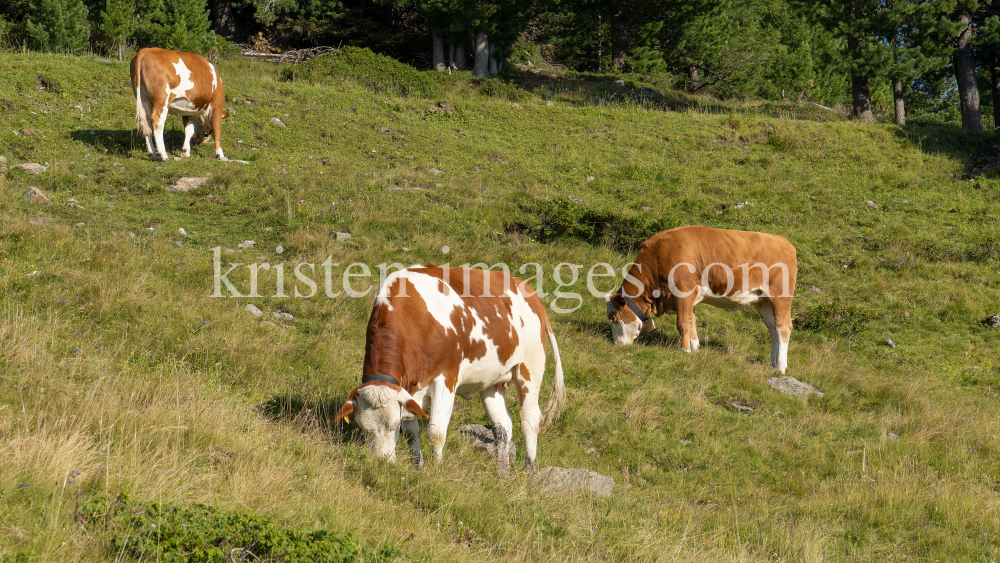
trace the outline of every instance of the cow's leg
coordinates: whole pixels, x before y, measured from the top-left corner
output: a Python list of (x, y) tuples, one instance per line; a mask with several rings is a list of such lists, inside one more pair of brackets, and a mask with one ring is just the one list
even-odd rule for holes
[(509, 474), (510, 466), (510, 448), (512, 432), (512, 421), (505, 402), (505, 391), (504, 384), (484, 389), (480, 394), (484, 409), (491, 422), (494, 431), (496, 459), (499, 472), (503, 475)]
[(155, 123), (152, 119), (152, 104), (147, 100), (143, 99), (142, 103), (144, 108), (146, 119), (148, 122), (151, 133), (144, 137), (147, 149), (147, 154), (151, 160), (156, 160), (156, 155), (153, 144), (153, 135), (152, 133), (155, 129)]
[(792, 297), (773, 297), (773, 309), (775, 320), (775, 330), (772, 334), (772, 342), (774, 342), (775, 336), (780, 337), (777, 343), (777, 361), (772, 363), (783, 375), (787, 368), (787, 360), (788, 346), (792, 329), (791, 306)]
[(182, 158), (190, 157), (191, 140), (195, 133), (195, 121), (193, 118), (183, 115), (182, 120), (184, 128), (184, 132), (185, 136), (181, 154)]
[(677, 304), (677, 328), (680, 334), (680, 344), (683, 349), (688, 352), (694, 352), (698, 350), (700, 343), (698, 339), (696, 328), (696, 317), (694, 312), (695, 300), (691, 297), (678, 299)]
[(157, 152), (161, 161), (167, 161), (168, 157), (163, 137), (164, 129), (169, 110), (169, 105), (171, 101), (171, 97), (167, 96), (162, 107), (154, 107), (151, 117), (153, 124), (153, 134), (155, 139)]
[(521, 424), (525, 445), (525, 470), (529, 472), (537, 472), (537, 444), (538, 430), (541, 420), (541, 411), (539, 403), (541, 384), (545, 368), (545, 351), (543, 346), (540, 344), (526, 355), (526, 359), (519, 367), (516, 380), (520, 408)]
[(453, 409), (455, 398), (455, 393), (447, 388), (444, 376), (438, 376), (431, 382), (431, 409), (428, 427), (428, 436), (433, 449), (433, 458), (435, 463), (439, 463), (443, 455), (443, 449), (446, 439), (448, 426)]
[(223, 117), (222, 115), (223, 111), (222, 107), (213, 108), (211, 118), (212, 134), (215, 144), (216, 157), (220, 160), (224, 161), (228, 160), (224, 155), (221, 145), (221, 124)]
[(772, 367), (777, 367), (779, 354), (779, 344), (780, 340), (775, 315), (775, 307), (770, 298), (756, 305), (764, 323), (768, 329), (771, 341), (771, 349), (770, 362)]
[(418, 467), (423, 467), (424, 464), (420, 448), (419, 437), (419, 421), (415, 418), (402, 421), (401, 427), (411, 447), (413, 460)]

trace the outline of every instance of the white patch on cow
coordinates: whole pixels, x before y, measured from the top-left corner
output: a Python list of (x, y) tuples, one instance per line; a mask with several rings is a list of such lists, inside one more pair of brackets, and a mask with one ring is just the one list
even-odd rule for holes
[(731, 292), (729, 295), (718, 297), (712, 296), (710, 288), (703, 286), (698, 286), (695, 304), (704, 302), (705, 303), (730, 312), (736, 311), (744, 308), (751, 304), (755, 304), (766, 298), (764, 290), (760, 288), (753, 289), (748, 292), (744, 292), (739, 290)]
[(214, 92), (217, 88), (218, 80), (216, 71), (214, 67), (215, 66), (210, 63), (208, 63), (212, 73), (212, 91)]
[(641, 333), (642, 323), (637, 317), (631, 323), (612, 323), (611, 326), (615, 343), (621, 345), (627, 345), (633, 343)]
[(191, 71), (185, 64), (182, 59), (179, 59), (177, 63), (173, 63), (176, 73), (180, 80), (178, 86), (168, 91), (178, 97), (182, 97), (186, 98), (189, 90), (193, 89), (195, 85), (191, 80)]
[(700, 342), (699, 339), (689, 339), (690, 348), (690, 352), (697, 352), (700, 346)]

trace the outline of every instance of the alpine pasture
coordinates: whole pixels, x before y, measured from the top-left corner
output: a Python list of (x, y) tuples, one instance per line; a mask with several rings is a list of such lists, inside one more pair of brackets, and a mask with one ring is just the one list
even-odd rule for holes
[[(210, 143), (180, 162), (181, 120), (167, 120), (169, 162), (150, 162), (135, 128), (128, 62), (101, 63), (90, 58), (11, 52), (0, 54), (0, 151), (9, 165), (0, 178), (0, 561), (249, 560), (248, 545), (197, 543), (227, 522), (250, 522), (285, 542), (285, 559), (477, 561), (989, 561), (1000, 559), (1000, 331), (983, 320), (1000, 311), (1000, 183), (994, 170), (969, 178), (990, 140), (947, 124), (867, 125), (790, 104), (720, 103), (674, 94), (644, 102), (632, 94), (647, 84), (614, 85), (610, 78), (540, 79), (529, 89), (453, 75), (421, 75), (419, 87), (400, 90), (332, 74), (308, 77), (288, 66), (238, 60), (215, 62), (229, 97), (221, 141), (226, 155), (249, 164), (217, 161)], [(377, 285), (379, 263), (541, 264), (547, 306), (557, 297), (553, 269), (562, 262), (585, 265), (558, 305), (571, 313), (548, 312), (561, 350), (568, 391), (567, 411), (539, 440), (539, 466), (590, 468), (616, 479), (611, 498), (542, 493), (523, 472), (500, 478), (495, 463), (457, 437), (456, 425), (487, 421), (478, 401), (457, 401), (443, 465), (420, 468), (375, 460), (359, 432), (331, 423), (348, 392), (358, 384), (372, 295), (350, 298), (339, 286), (346, 265), (368, 264), (373, 275), (351, 278), (355, 292)], [(603, 302), (585, 288), (589, 265), (606, 261), (620, 271), (651, 231), (685, 224), (770, 232), (786, 237), (797, 247), (799, 269), (787, 373), (826, 393), (802, 398), (772, 391), (769, 334), (753, 309), (738, 313), (698, 307), (699, 353), (681, 352), (673, 317), (660, 317), (659, 329), (626, 348), (613, 345)], [(250, 264), (258, 264), (259, 297), (212, 297), (216, 247), (235, 287), (248, 292)], [(294, 266), (315, 263), (316, 296), (295, 298)], [(209, 177), (207, 184), (182, 194), (165, 189), (182, 177)], [(332, 258), (335, 297), (325, 296), (321, 263)], [(23, 200), (25, 189), (36, 186), (52, 200), (48, 206)], [(286, 297), (275, 297), (277, 264), (284, 264)], [(523, 455), (516, 403), (510, 400), (519, 457)], [(49, 167), (37, 175), (13, 167), (28, 161)], [(602, 292), (617, 289), (618, 276), (595, 280)], [(542, 401), (553, 385), (550, 358)]]

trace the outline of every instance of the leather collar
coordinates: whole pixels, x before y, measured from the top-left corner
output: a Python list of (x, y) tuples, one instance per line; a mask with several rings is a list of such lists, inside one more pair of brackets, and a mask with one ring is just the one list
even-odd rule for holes
[(372, 381), (377, 381), (389, 383), (397, 386), (401, 386), (399, 382), (394, 378), (390, 376), (383, 374), (376, 374), (365, 375), (362, 379), (362, 385)]
[(632, 311), (639, 319), (643, 323), (649, 320), (649, 316), (642, 311), (638, 306), (627, 294), (624, 289), (623, 285), (620, 291), (621, 296), (625, 299), (627, 305)]

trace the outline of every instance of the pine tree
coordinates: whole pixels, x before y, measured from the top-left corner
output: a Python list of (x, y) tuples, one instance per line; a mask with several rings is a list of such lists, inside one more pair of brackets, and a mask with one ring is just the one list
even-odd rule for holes
[(106, 0), (105, 9), (101, 14), (99, 29), (109, 42), (108, 47), (109, 52), (117, 51), (118, 59), (122, 60), (125, 47), (134, 30), (134, 6), (131, 0)]
[(90, 29), (87, 19), (88, 11), (82, 0), (39, 0), (38, 4), (31, 4), (31, 11), (26, 23), (27, 35), (36, 48), (46, 51), (75, 54), (83, 53), (89, 47)]

